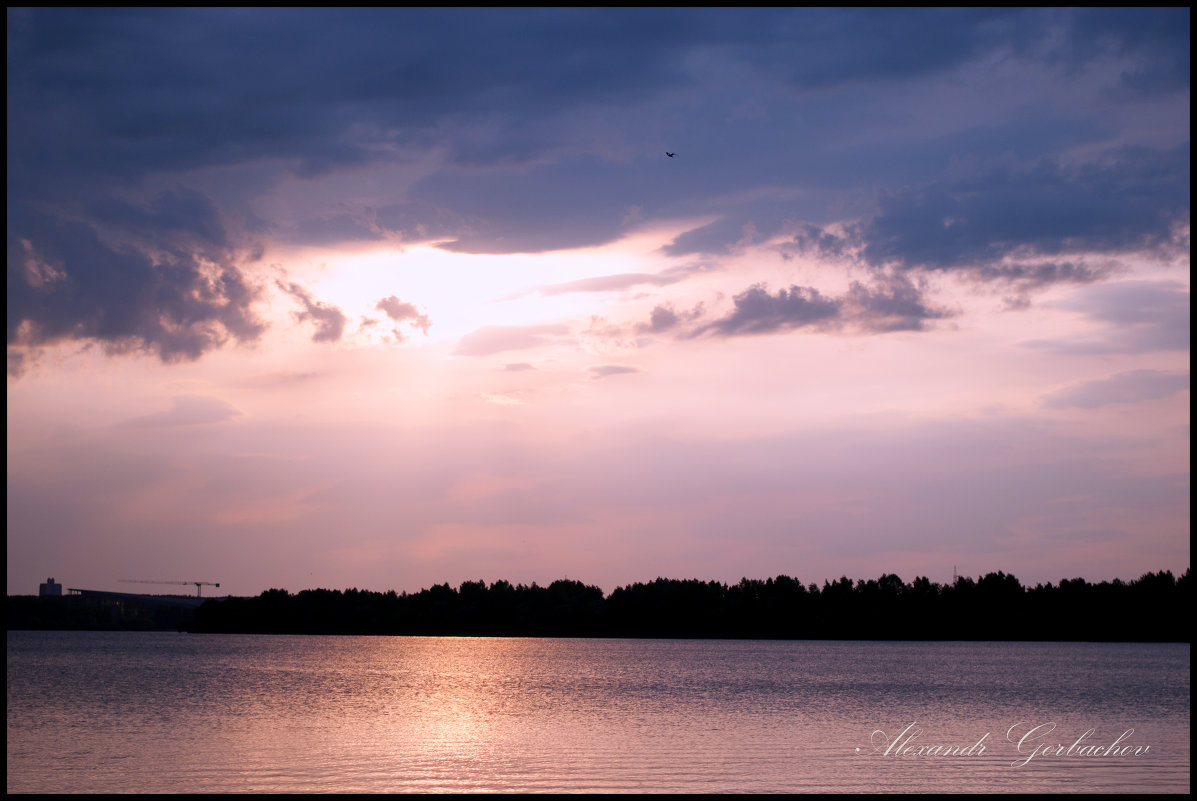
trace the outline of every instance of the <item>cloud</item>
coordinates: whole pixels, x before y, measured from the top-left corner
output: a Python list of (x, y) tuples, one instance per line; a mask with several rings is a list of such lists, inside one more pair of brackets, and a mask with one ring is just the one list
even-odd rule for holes
[(754, 243), (762, 238), (762, 226), (766, 234), (774, 232), (781, 224), (785, 208), (772, 204), (771, 212), (764, 212), (771, 218), (765, 223), (761, 212), (751, 213), (740, 211), (726, 215), (714, 221), (682, 233), (661, 250), (666, 254), (672, 256), (699, 254), (711, 254), (715, 255), (731, 253), (740, 247)]
[(854, 281), (844, 298), (841, 309), (841, 317), (845, 323), (856, 325), (863, 330), (874, 333), (923, 330), (925, 321), (949, 317), (949, 311), (929, 305), (924, 299), (921, 291), (902, 276), (893, 276), (879, 279), (873, 289)]
[[(466, 253), (539, 252), (611, 242), (636, 225), (679, 219), (712, 219), (666, 246), (665, 255), (733, 252), (741, 243), (766, 244), (801, 220), (826, 232), (858, 220), (855, 238), (806, 237), (827, 255), (860, 254), (870, 265), (923, 270), (978, 269), (985, 280), (1028, 283), (1087, 278), (1078, 268), (1012, 276), (1009, 259), (1091, 266), (1074, 256), (1083, 249), (1147, 251), (1188, 211), (1188, 9), (1076, 10), (695, 9), (681, 15), (670, 9), (313, 9), (285, 15), (270, 9), (24, 9), (8, 9), (8, 250), (9, 342), (26, 346), (72, 339), (150, 350), (170, 362), (261, 336), (251, 255), (275, 241), (335, 244), (416, 239)], [(610, 291), (672, 283), (679, 273), (622, 273), (545, 287), (549, 293)], [(311, 313), (321, 336), (333, 338), (334, 318), (321, 309)], [(963, 86), (978, 105), (953, 104)]]
[[(240, 342), (255, 341), (266, 328), (252, 309), (261, 293), (234, 263), (212, 209), (196, 193), (164, 193), (147, 209), (116, 203), (105, 209), (103, 227), (33, 210), (23, 203), (10, 204), (7, 253), (8, 346), (36, 346), (67, 340), (94, 340), (113, 350), (143, 349), (156, 353), (164, 361), (192, 360), (232, 339)], [(148, 235), (155, 224), (163, 226), (161, 236)]]
[(795, 253), (810, 255), (826, 260), (838, 260), (855, 257), (858, 246), (851, 237), (842, 235), (813, 224), (800, 223), (788, 242), (783, 243), (779, 248), (784, 256), (791, 256)]
[(485, 170), (441, 170), (414, 184), (410, 193), (418, 202), (454, 210), (460, 221), (455, 238), (437, 245), (445, 250), (464, 253), (531, 253), (598, 245), (614, 241), (629, 232), (622, 218), (629, 198), (660, 198), (663, 202), (673, 190), (659, 183), (659, 166), (649, 167), (638, 162), (615, 163), (595, 155), (570, 153), (547, 157), (531, 166), (498, 166)]
[(175, 189), (158, 193), (154, 200), (142, 206), (112, 197), (105, 197), (92, 202), (87, 209), (91, 217), (106, 231), (118, 230), (151, 242), (169, 242), (202, 249), (228, 247), (228, 238), (219, 211), (210, 198), (196, 190), (181, 186)]
[[(786, 21), (799, 24), (787, 25), (775, 41), (761, 43), (750, 58), (770, 72), (781, 74), (792, 85), (807, 89), (821, 89), (887, 77), (896, 80), (951, 68), (1000, 46), (1012, 36), (1034, 36), (1027, 24), (1035, 24), (1037, 15), (1005, 10), (990, 15), (963, 10), (927, 9), (857, 9), (845, 14), (814, 12)], [(837, 48), (838, 33), (853, 31), (851, 47)], [(804, 53), (802, 58), (793, 58), (796, 52)], [(917, 40), (921, 47), (908, 46)]]
[(518, 297), (534, 291), (544, 296), (553, 296), (571, 293), (600, 292), (621, 292), (637, 286), (669, 286), (683, 281), (696, 275), (711, 272), (713, 268), (705, 263), (690, 263), (670, 267), (657, 273), (626, 273), (598, 276), (560, 283), (539, 286), (513, 297)]
[[(316, 176), (338, 168), (366, 165), (394, 158), (396, 148), (447, 147), (456, 161), (473, 165), (529, 161), (552, 149), (559, 133), (549, 122), (580, 106), (649, 98), (663, 89), (688, 83), (682, 60), (695, 45), (727, 35), (721, 12), (697, 11), (682, 23), (667, 10), (639, 9), (612, 14), (591, 10), (484, 10), (464, 16), (434, 9), (314, 9), (284, 17), (273, 10), (164, 10), (100, 9), (67, 16), (45, 8), (9, 10), (9, 97), (23, 103), (10, 143), (28, 153), (50, 152), (55, 156), (20, 172), (20, 181), (32, 184), (36, 167), (84, 166), (109, 178), (123, 173), (133, 180), (162, 168), (177, 170), (273, 158), (292, 161), (299, 175)], [(768, 27), (742, 26), (739, 35), (752, 41)]]
[(833, 320), (839, 316), (842, 301), (823, 296), (817, 289), (795, 285), (787, 289), (780, 289), (776, 295), (770, 294), (765, 285), (757, 284), (734, 297), (734, 310), (725, 317), (702, 326), (698, 333), (710, 333), (720, 336), (766, 333), (815, 325)]
[(506, 351), (531, 349), (560, 343), (570, 330), (564, 325), (547, 324), (528, 326), (490, 326), (479, 329), (463, 337), (454, 351), (454, 355), (475, 356), (487, 356)]
[(1068, 46), (1062, 55), (1074, 64), (1089, 59), (1114, 56), (1131, 62), (1119, 73), (1118, 95), (1145, 96), (1188, 90), (1190, 78), (1190, 8), (1154, 9), (1148, 14), (1141, 8), (1095, 8), (1076, 13), (1069, 31)]
[(639, 325), (638, 330), (647, 333), (675, 332), (685, 338), (708, 335), (721, 337), (766, 334), (809, 328), (824, 331), (842, 331), (876, 334), (898, 331), (923, 331), (927, 321), (950, 317), (951, 313), (926, 301), (921, 290), (904, 275), (882, 275), (875, 276), (871, 287), (854, 280), (845, 294), (835, 297), (825, 295), (817, 289), (795, 285), (771, 293), (765, 284), (756, 284), (733, 298), (733, 310), (717, 319), (686, 329), (681, 325), (700, 316), (703, 310), (699, 306), (683, 317), (666, 305), (654, 307), (649, 323)]
[[(285, 16), (268, 9), (104, 9), (63, 14), (53, 9), (9, 10), (10, 97), (23, 103), (12, 144), (33, 154), (38, 140), (51, 146), (58, 159), (114, 175), (125, 171), (134, 178), (161, 167), (185, 168), (272, 157), (293, 160), (304, 175), (389, 158), (388, 146), (441, 144), (462, 164), (529, 163), (560, 142), (559, 118), (576, 110), (656, 100), (663, 92), (703, 88), (701, 67), (735, 65), (741, 73), (802, 90), (897, 82), (941, 74), (989, 55), (1034, 56), (1038, 45), (1071, 70), (1114, 55), (1132, 62), (1141, 76), (1126, 83), (1145, 85), (1153, 75), (1171, 75), (1174, 86), (1187, 87), (1187, 12), (1138, 9), (1118, 16), (1089, 11), (931, 9), (693, 9), (683, 17), (667, 9), (479, 9), (466, 16), (441, 9), (313, 9)], [(30, 180), (42, 162), (22, 171), (22, 180)], [(214, 117), (221, 121), (222, 136), (212, 136)], [(222, 86), (219, 96), (203, 89)]]
[(1091, 381), (1065, 388), (1054, 393), (1044, 399), (1044, 406), (1057, 409), (1070, 408), (1092, 409), (1110, 405), (1131, 403), (1167, 398), (1190, 388), (1190, 377), (1189, 373), (1169, 373), (1156, 370), (1145, 369), (1120, 373), (1107, 379)]
[(9, 347), (7, 353), (7, 376), (18, 379), (24, 375), (28, 367), (30, 360), (29, 355), (23, 351), (14, 349)]
[(1132, 327), (1166, 322), (1174, 331), (1182, 320), (1187, 331), (1190, 312), (1190, 292), (1187, 286), (1174, 282), (1122, 281), (1088, 289), (1061, 303), (1061, 307), (1082, 312), (1093, 319), (1121, 326)]
[(684, 325), (695, 322), (703, 316), (704, 308), (701, 302), (688, 311), (678, 311), (668, 304), (656, 305), (651, 312), (649, 321), (636, 326), (636, 330), (640, 333), (649, 334), (660, 334), (670, 331), (678, 332)]
[(503, 366), (503, 371), (508, 372), (519, 372), (537, 369), (532, 365), (525, 362), (520, 363), (509, 363)]
[[(1176, 223), (1187, 222), (1189, 205), (1189, 149), (1187, 144), (1172, 150), (1125, 148), (1105, 153), (1099, 161), (1070, 166), (1053, 159), (1043, 159), (1030, 166), (996, 164), (957, 180), (885, 193), (880, 201), (880, 212), (861, 226), (862, 256), (870, 265), (932, 270), (987, 268), (986, 277), (1018, 277), (994, 267), (1008, 257), (1032, 255), (1055, 257), (1062, 254), (1095, 251), (1107, 254), (1158, 250), (1171, 242)], [(1075, 268), (1059, 274), (1066, 280), (1077, 280)], [(1036, 277), (1041, 281), (1052, 276), (1041, 271)]]
[(638, 368), (628, 366), (614, 365), (591, 366), (590, 370), (592, 379), (600, 379), (615, 375), (635, 373), (640, 372)]
[(314, 299), (311, 294), (296, 283), (284, 283), (279, 281), (277, 286), (297, 301), (303, 307), (303, 311), (296, 312), (295, 317), (298, 322), (311, 321), (316, 328), (311, 340), (316, 343), (340, 342), (347, 320), (345, 314), (337, 307)]
[(1009, 288), (1013, 293), (1005, 298), (1008, 309), (1024, 309), (1030, 306), (1032, 292), (1059, 284), (1085, 284), (1099, 282), (1112, 274), (1113, 268), (1107, 265), (1092, 265), (1077, 261), (1042, 261), (1038, 262), (1012, 262), (980, 266), (972, 274), (980, 280), (994, 283)]
[(171, 409), (127, 420), (121, 425), (140, 428), (151, 427), (161, 427), (168, 428), (212, 424), (226, 421), (240, 416), (241, 412), (224, 400), (215, 397), (195, 395), (174, 396)]
[(652, 311), (649, 322), (645, 329), (652, 332), (662, 332), (670, 329), (676, 326), (680, 319), (678, 315), (673, 309), (666, 306), (656, 306)]
[(375, 308), (385, 312), (395, 323), (407, 321), (410, 326), (420, 329), (426, 336), (431, 322), (427, 315), (420, 313), (413, 304), (400, 301), (397, 297), (392, 295), (379, 301)]
[(677, 273), (656, 274), (636, 273), (624, 273), (583, 279), (557, 284), (538, 287), (537, 291), (542, 295), (551, 296), (575, 292), (611, 292), (622, 291), (638, 285), (666, 286), (683, 280), (685, 276)]
[(1084, 288), (1056, 305), (1061, 308), (1081, 313), (1103, 329), (1095, 336), (1080, 335), (1051, 340), (1034, 340), (1023, 343), (1025, 347), (1080, 354), (1144, 353), (1162, 351), (1187, 351), (1190, 347), (1190, 292), (1187, 286), (1174, 282), (1144, 281), (1123, 281)]

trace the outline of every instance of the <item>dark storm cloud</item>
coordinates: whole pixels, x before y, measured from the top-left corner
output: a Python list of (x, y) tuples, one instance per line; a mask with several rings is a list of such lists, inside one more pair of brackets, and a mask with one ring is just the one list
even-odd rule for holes
[[(420, 238), (460, 252), (530, 252), (606, 243), (628, 232), (630, 207), (640, 222), (701, 215), (720, 219), (677, 240), (666, 253), (721, 253), (740, 242), (761, 242), (795, 219), (820, 225), (863, 219), (858, 244), (869, 263), (938, 270), (1019, 253), (1059, 254), (1081, 248), (1148, 249), (1188, 213), (1188, 9), (1079, 10), (585, 9), (36, 9), (7, 10), (9, 342), (24, 321), (27, 345), (70, 337), (149, 347), (167, 359), (192, 358), (229, 340), (252, 339), (262, 330), (248, 309), (255, 291), (243, 271), (266, 235), (309, 244)], [(933, 80), (954, 80), (957, 70), (1008, 61), (1020, 65), (1027, 112), (1018, 121), (966, 120), (943, 134), (919, 136), (885, 100), (897, 91), (934, 93)], [(349, 170), (419, 163), (422, 179), (369, 196), (370, 215), (347, 213), (317, 180)], [(1184, 119), (1165, 115), (1149, 125), (1174, 149), (1131, 149), (1065, 166), (1058, 156), (1116, 140), (1145, 102), (1173, 96), (1184, 100)], [(1034, 75), (1085, 76), (1108, 62), (1123, 68), (1107, 77), (1106, 107), (1070, 105), (1034, 84)], [(291, 218), (265, 219), (256, 201), (289, 176), (313, 200)], [(971, 178), (937, 179), (953, 159), (993, 160), (1010, 154), (1031, 167), (980, 170)], [(802, 187), (798, 196), (746, 204), (726, 198), (774, 185)]]
[(1154, 400), (1170, 397), (1191, 387), (1189, 373), (1171, 373), (1146, 369), (1120, 373), (1107, 379), (1091, 381), (1063, 389), (1047, 397), (1044, 402), (1049, 408), (1077, 408), (1092, 409), (1109, 405)]
[(306, 216), (288, 223), (272, 227), (270, 234), (286, 241), (309, 246), (335, 246), (345, 242), (364, 243), (395, 241), (419, 241), (454, 240), (475, 222), (449, 206), (419, 201), (407, 201), (400, 203), (388, 203), (377, 206), (354, 202), (354, 211), (346, 211), (340, 203), (313, 216)]
[[(846, 225), (843, 231), (795, 219), (827, 217), (808, 194), (796, 200), (770, 200), (741, 205), (724, 213), (719, 219), (681, 234), (662, 250), (669, 255), (726, 254), (785, 235), (789, 240), (778, 246), (783, 257), (799, 253), (830, 260), (859, 259), (869, 266), (930, 270), (970, 269), (981, 280), (1013, 283), (1027, 289), (1058, 281), (1091, 281), (1104, 277), (1104, 271), (1074, 263), (1047, 269), (1040, 265), (1020, 267), (1003, 262), (1011, 258), (1066, 261), (1060, 257), (1089, 252), (1120, 254), (1136, 252), (1163, 253), (1174, 248), (1175, 230), (1189, 222), (1189, 146), (1187, 141), (1174, 149), (1122, 148), (1103, 151), (1095, 160), (1079, 163), (1044, 156), (1025, 163), (1009, 153), (980, 162), (965, 160), (952, 164), (950, 178), (881, 191), (874, 209), (861, 209), (858, 223)], [(958, 144), (965, 153), (1010, 147), (1018, 133), (1008, 131), (989, 144), (979, 132)], [(930, 169), (940, 172), (946, 165), (941, 151), (939, 164)], [(895, 159), (909, 158), (909, 152), (893, 154)], [(881, 168), (876, 177), (887, 177)]]
[[(153, 295), (156, 281), (145, 258), (88, 239), (85, 229), (120, 222), (156, 247), (182, 232), (215, 243), (221, 230), (215, 208), (187, 190), (163, 197), (153, 208), (139, 208), (115, 196), (149, 175), (275, 161), (299, 176), (316, 176), (334, 169), (406, 158), (406, 154), (445, 148), (458, 164), (519, 163), (538, 158), (557, 147), (560, 131), (535, 122), (586, 103), (636, 102), (688, 79), (678, 65), (685, 50), (718, 28), (718, 13), (678, 15), (669, 10), (625, 13), (527, 10), (459, 11), (8, 9), (9, 343), (14, 326), (27, 318), (39, 324), (38, 337), (141, 337), (168, 357), (197, 354), (221, 341), (215, 333), (196, 335), (183, 320), (184, 341), (174, 342), (136, 325), (97, 324), (80, 306), (97, 305), (100, 317), (129, 316), (129, 311), (108, 310), (103, 296), (90, 301), (59, 293), (49, 299), (10, 289), (25, 267), (20, 241), (30, 242), (34, 251), (67, 250), (41, 240), (45, 229), (79, 227), (69, 261), (60, 266), (79, 288), (112, 283), (107, 276), (84, 275), (107, 270), (146, 277), (140, 286), (123, 285), (124, 297)], [(300, 238), (329, 242), (379, 238), (379, 230), (351, 217), (324, 216), (302, 223)], [(437, 235), (426, 204), (416, 201), (393, 205), (381, 215), (389, 230)], [(441, 229), (498, 227), (498, 237), (509, 239), (499, 205), (474, 213), (439, 208)], [(271, 222), (250, 218), (245, 191), (261, 191), (271, 180), (252, 186), (225, 186), (246, 227), (270, 230)], [(562, 233), (552, 244), (578, 244), (577, 234)], [(574, 203), (576, 221), (594, 216)], [(241, 278), (226, 266), (225, 283)]]
[[(949, 68), (997, 47), (1038, 37), (1026, 24), (1030, 15), (1014, 10), (990, 11), (895, 8), (889, 9), (854, 9), (839, 13), (813, 13), (784, 20), (774, 42), (763, 43), (750, 57), (767, 71), (784, 76), (790, 83), (806, 88), (823, 88), (884, 77), (893, 81)], [(837, 44), (847, 32), (857, 46), (841, 47)], [(911, 41), (920, 41), (920, 47), (909, 47)]]
[(667, 204), (669, 195), (678, 190), (662, 183), (664, 165), (610, 164), (592, 155), (567, 155), (548, 163), (518, 169), (502, 169), (483, 171), (443, 170), (419, 182), (411, 192), (421, 203), (454, 209), (460, 216), (459, 235), (440, 246), (449, 251), (468, 253), (501, 253), (538, 252), (602, 244), (618, 238), (629, 230), (626, 221), (628, 207), (637, 203), (655, 207)]
[(368, 224), (357, 215), (341, 214), (335, 216), (309, 218), (298, 221), (285, 230), (279, 232), (284, 238), (306, 245), (334, 245), (345, 242), (380, 242), (385, 240), (385, 234)]
[(92, 219), (104, 230), (115, 229), (151, 242), (170, 241), (191, 249), (226, 248), (229, 242), (217, 206), (201, 192), (179, 186), (176, 190), (160, 192), (151, 203), (141, 206), (112, 198), (106, 198), (92, 203), (88, 210)]
[[(637, 100), (693, 81), (684, 61), (715, 47), (794, 85), (819, 88), (882, 79), (890, 81), (946, 70), (994, 50), (1022, 50), (1049, 39), (1053, 29), (1065, 30), (1070, 64), (1109, 52), (1156, 53), (1164, 41), (1171, 65), (1176, 61), (1177, 22), (1187, 31), (1187, 16), (1136, 13), (1117, 18), (1086, 12), (935, 10), (777, 10), (691, 9), (681, 14), (671, 10), (475, 9), (468, 14), (426, 9), (378, 10), (39, 10), (9, 12), (10, 60), (23, 70), (16, 85), (66, 95), (104, 129), (114, 129), (134, 138), (172, 127), (180, 139), (141, 156), (148, 161), (184, 153), (201, 162), (227, 161), (241, 151), (299, 156), (310, 173), (336, 163), (358, 163), (378, 158), (366, 142), (339, 135), (354, 122), (430, 127), (442, 115), (540, 113), (567, 105)], [(507, 139), (451, 142), (476, 163), (538, 155), (543, 141), (521, 142), (518, 124)], [(220, 116), (227, 137), (211, 136), (211, 124), (186, 128), (205, 114)], [(338, 113), (316, 118), (306, 113), (320, 106)], [(1079, 48), (1093, 37), (1107, 45)]]
[(1129, 252), (1158, 249), (1171, 241), (1175, 225), (1189, 222), (1189, 147), (1166, 151), (1128, 149), (1108, 154), (1106, 162), (1069, 166), (1046, 160), (1028, 168), (1002, 166), (985, 170), (970, 178), (887, 194), (880, 201), (880, 212), (862, 227), (863, 257), (871, 264), (935, 270), (991, 265), (1010, 255), (1055, 255), (1076, 251)]
[(1187, 63), (1187, 11), (1136, 11), (1120, 18), (1086, 11), (731, 9), (475, 9), (468, 13), (447, 9), (9, 9), (8, 22), (10, 145), (21, 156), (13, 180), (22, 196), (84, 177), (134, 180), (148, 172), (242, 163), (263, 158), (290, 160), (301, 175), (395, 159), (397, 148), (447, 148), (462, 166), (530, 164), (561, 148), (574, 111), (617, 108), (644, 124), (644, 112), (634, 108), (674, 91), (710, 89), (704, 69), (728, 64), (793, 87), (808, 89), (908, 80), (950, 70), (990, 53), (1043, 54), (1074, 68), (1110, 54), (1135, 57), (1147, 68), (1180, 75), (1178, 58)]
[[(116, 203), (105, 210), (110, 223), (102, 232), (89, 224), (10, 205), (7, 250), (8, 345), (37, 346), (67, 339), (92, 339), (114, 349), (141, 348), (157, 352), (164, 361), (197, 358), (205, 351), (229, 340), (254, 341), (265, 328), (251, 309), (260, 294), (219, 246), (219, 229), (206, 227), (210, 220), (201, 212), (199, 225), (172, 226), (161, 237), (144, 237), (139, 229), (156, 215), (170, 216), (168, 208), (180, 195), (171, 195), (155, 210), (139, 210)], [(127, 227), (117, 224), (121, 216), (129, 217)]]
[(316, 300), (307, 290), (295, 283), (286, 283), (279, 281), (278, 286), (302, 306), (303, 310), (295, 313), (296, 320), (300, 322), (311, 321), (316, 328), (311, 340), (316, 343), (338, 342), (341, 338), (348, 318), (338, 307)]
[(1077, 12), (1069, 29), (1068, 45), (1060, 56), (1074, 65), (1103, 55), (1130, 56), (1137, 64), (1121, 72), (1119, 89), (1130, 95), (1148, 95), (1187, 90), (1190, 82), (1190, 8), (1150, 9), (1132, 7), (1128, 8), (1095, 8)]
[[(690, 46), (713, 36), (721, 13), (679, 14), (666, 10), (621, 13), (529, 9), (475, 10), (467, 14), (449, 10), (77, 9), (9, 9), (9, 101), (21, 110), (18, 145), (43, 166), (131, 176), (158, 169), (178, 170), (266, 157), (296, 159), (300, 175), (314, 175), (337, 166), (361, 164), (391, 157), (384, 148), (397, 142), (422, 146), (437, 139), (446, 120), (514, 113), (542, 113), (573, 104), (642, 98), (685, 79), (677, 62)], [(441, 140), (475, 163), (539, 155), (543, 142), (521, 147), (516, 136), (481, 145), (464, 136)], [(746, 25), (741, 35), (752, 35), (757, 25)], [(37, 147), (37, 137), (52, 134)]]
[(762, 42), (749, 58), (767, 71), (782, 75), (798, 87), (817, 88), (882, 79), (898, 80), (952, 68), (989, 52), (1004, 51), (1019, 55), (1041, 50), (1045, 59), (1076, 69), (1094, 60), (1111, 56), (1138, 59), (1140, 64), (1123, 72), (1119, 79), (1130, 89), (1158, 91), (1187, 89), (1189, 77), (1189, 9), (1056, 9), (1052, 10), (871, 8), (807, 13), (777, 20), (775, 42)]

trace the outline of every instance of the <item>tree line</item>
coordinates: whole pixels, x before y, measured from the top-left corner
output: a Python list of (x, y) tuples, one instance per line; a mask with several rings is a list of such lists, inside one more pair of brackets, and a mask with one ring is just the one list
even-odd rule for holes
[(597, 637), (942, 640), (1189, 641), (1189, 630), (1183, 622), (1191, 593), (1190, 570), (1177, 578), (1169, 571), (1145, 574), (1137, 580), (1090, 583), (1079, 577), (1025, 588), (1015, 576), (998, 572), (941, 585), (922, 576), (909, 583), (890, 573), (875, 580), (840, 580), (806, 584), (786, 575), (762, 580), (745, 578), (731, 585), (713, 581), (665, 579), (627, 585), (605, 595), (601, 588), (565, 578), (544, 586), (467, 580), (456, 589), (445, 583), (411, 593), (316, 589), (292, 593), (274, 588), (252, 598), (215, 599), (202, 604), (185, 630), (197, 632), (314, 634), (555, 636)]

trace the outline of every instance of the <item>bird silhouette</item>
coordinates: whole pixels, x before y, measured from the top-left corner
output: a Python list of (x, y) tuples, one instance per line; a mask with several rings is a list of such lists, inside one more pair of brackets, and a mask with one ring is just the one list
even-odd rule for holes
[(668, 157), (672, 158), (676, 156), (676, 153), (668, 152), (668, 151), (664, 154)]

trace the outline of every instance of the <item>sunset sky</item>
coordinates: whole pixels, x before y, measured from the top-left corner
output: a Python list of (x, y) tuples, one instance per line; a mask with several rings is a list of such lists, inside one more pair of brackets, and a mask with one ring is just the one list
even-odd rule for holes
[(7, 322), (8, 593), (34, 593), (48, 575), (71, 587), (148, 592), (119, 579), (213, 581), (230, 594), (316, 587), (416, 590), (438, 582), (577, 579), (605, 588), (661, 577), (729, 580), (789, 574), (805, 582), (895, 574), (938, 581), (1002, 570), (1030, 583), (1079, 576), (1095, 581), (1189, 567), (1190, 10), (86, 10), (8, 9)]

